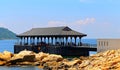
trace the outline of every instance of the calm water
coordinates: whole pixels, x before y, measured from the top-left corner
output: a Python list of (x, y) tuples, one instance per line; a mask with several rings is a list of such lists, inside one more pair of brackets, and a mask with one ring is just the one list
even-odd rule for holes
[(13, 47), (16, 41), (17, 40), (0, 40), (0, 52), (3, 52), (5, 50), (12, 52), (14, 52), (14, 47)]
[[(18, 41), (16, 40), (0, 40), (0, 52), (2, 52), (6, 50), (12, 52), (13, 54), (14, 50), (14, 44)], [(12, 67), (0, 66), (0, 70), (41, 70), (43, 69), (39, 69), (36, 67), (29, 66), (27, 67)], [(97, 40), (95, 39), (82, 39), (82, 42), (85, 43), (96, 44), (97, 42)], [(90, 55), (97, 53), (95, 52), (90, 52)]]
[(0, 70), (42, 70), (44, 69), (40, 69), (34, 66), (29, 66), (19, 67), (21, 66), (16, 67), (12, 67), (0, 66)]

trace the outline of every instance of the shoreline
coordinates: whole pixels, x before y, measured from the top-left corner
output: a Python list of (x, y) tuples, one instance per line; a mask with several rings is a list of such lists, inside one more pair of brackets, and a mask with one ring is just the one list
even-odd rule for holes
[(2, 53), (0, 53), (0, 66), (9, 66), (7, 67), (12, 66), (36, 66), (41, 69), (52, 70), (62, 69), (77, 70), (82, 70), (80, 69), (87, 70), (95, 70), (102, 69), (100, 70), (116, 69), (120, 68), (119, 65), (120, 65), (119, 61), (120, 63), (120, 49), (116, 50), (109, 50), (104, 52), (98, 53), (88, 57), (85, 57), (83, 56), (70, 59), (70, 60), (63, 57), (61, 55), (51, 54), (41, 52), (39, 53), (35, 53), (31, 51), (24, 50), (17, 54), (14, 54), (10, 52), (6, 51), (5, 51)]

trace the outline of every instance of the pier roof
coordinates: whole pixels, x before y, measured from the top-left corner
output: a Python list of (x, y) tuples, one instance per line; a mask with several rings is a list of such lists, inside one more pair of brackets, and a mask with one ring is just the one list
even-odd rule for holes
[(79, 36), (80, 37), (87, 36), (87, 35), (73, 30), (70, 28), (66, 26), (62, 26), (64, 27), (55, 27), (41, 28), (32, 28), (32, 29), (21, 34), (17, 35), (18, 37), (29, 36)]

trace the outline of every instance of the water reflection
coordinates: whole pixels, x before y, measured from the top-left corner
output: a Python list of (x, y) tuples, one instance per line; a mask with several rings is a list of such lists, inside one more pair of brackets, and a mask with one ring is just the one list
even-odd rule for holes
[(44, 69), (40, 69), (34, 66), (25, 66), (21, 67), (17, 66), (10, 67), (4, 66), (0, 66), (0, 70), (42, 70)]

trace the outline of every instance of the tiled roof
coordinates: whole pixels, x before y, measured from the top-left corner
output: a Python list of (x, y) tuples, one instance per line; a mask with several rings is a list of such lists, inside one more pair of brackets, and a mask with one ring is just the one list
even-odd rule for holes
[(17, 35), (18, 37), (23, 36), (81, 36), (82, 37), (87, 35), (73, 30), (66, 26), (67, 27), (55, 27), (41, 28), (32, 28), (32, 29), (21, 34)]

